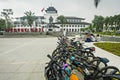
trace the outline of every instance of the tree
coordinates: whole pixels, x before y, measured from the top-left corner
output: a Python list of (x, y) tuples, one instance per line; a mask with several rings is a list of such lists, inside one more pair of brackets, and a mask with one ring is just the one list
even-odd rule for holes
[(85, 30), (85, 28), (79, 28), (81, 29), (79, 30), (84, 32)]
[(24, 13), (25, 15), (23, 18), (27, 19), (28, 24), (31, 28), (32, 26), (32, 25), (36, 18), (34, 14), (36, 14), (31, 11), (27, 11)]
[(119, 25), (117, 25), (118, 19), (118, 15), (114, 15), (114, 19), (115, 31), (117, 30), (117, 26)]
[(0, 30), (3, 29), (5, 29), (5, 20), (4, 19), (0, 19)]
[(109, 23), (110, 27), (109, 25), (109, 30), (113, 29), (114, 22), (114, 18), (115, 17), (111, 16), (109, 18)]
[(96, 31), (94, 29), (96, 28), (90, 24), (88, 27), (88, 31), (89, 30), (94, 33)]
[(109, 17), (108, 16), (104, 18), (104, 27), (105, 31), (108, 29), (109, 25)]
[(103, 16), (99, 16), (95, 15), (94, 20), (92, 22), (94, 27), (96, 27), (96, 31), (99, 32), (103, 31), (103, 29), (104, 17)]
[(12, 22), (9, 15), (13, 15), (13, 13), (12, 9), (3, 9), (3, 11), (1, 13), (4, 18), (5, 18), (5, 22), (6, 28), (11, 27), (13, 27), (12, 23), (10, 22)]
[(119, 28), (120, 30), (119, 26), (120, 28), (120, 14), (118, 15), (114, 15), (114, 20), (115, 30), (116, 32)]
[(119, 30), (120, 28), (120, 14), (118, 15), (117, 16), (117, 26)]
[(62, 15), (61, 15), (57, 17), (58, 23), (61, 23), (62, 30), (63, 28), (63, 24), (67, 23), (67, 22), (66, 18)]

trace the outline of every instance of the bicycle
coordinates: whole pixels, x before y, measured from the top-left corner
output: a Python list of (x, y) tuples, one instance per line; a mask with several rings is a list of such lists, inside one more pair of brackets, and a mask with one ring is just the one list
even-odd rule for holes
[[(66, 68), (66, 67), (65, 64), (63, 66), (59, 65), (59, 63), (55, 60), (53, 59), (55, 58), (53, 58), (49, 55), (46, 56), (51, 59), (51, 60), (48, 65), (48, 66), (45, 67), (45, 72), (44, 76), (45, 74), (45, 79), (48, 80), (79, 80), (77, 76), (76, 75), (72, 73), (72, 74), (67, 72), (67, 70), (65, 70), (69, 68)], [(72, 78), (75, 77), (75, 79)], [(66, 78), (67, 77), (69, 78)]]
[(119, 69), (114, 66), (107, 66), (103, 68), (96, 73), (94, 75), (94, 80), (100, 80), (98, 79), (107, 80), (120, 80), (120, 73)]

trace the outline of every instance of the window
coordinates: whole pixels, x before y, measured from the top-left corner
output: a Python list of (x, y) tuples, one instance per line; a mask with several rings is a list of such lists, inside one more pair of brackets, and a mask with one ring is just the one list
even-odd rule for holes
[(78, 20), (75, 20), (75, 22), (78, 22)]
[(68, 25), (65, 26), (68, 27)]
[(74, 18), (72, 21), (75, 22)]
[(13, 25), (16, 27), (17, 27), (17, 25)]
[(18, 26), (19, 27), (20, 27), (19, 23)]
[(22, 24), (21, 27), (24, 27)]
[(68, 26), (71, 27), (71, 25)]
[(82, 26), (85, 27), (85, 25)]
[(66, 31), (68, 32), (68, 28)]

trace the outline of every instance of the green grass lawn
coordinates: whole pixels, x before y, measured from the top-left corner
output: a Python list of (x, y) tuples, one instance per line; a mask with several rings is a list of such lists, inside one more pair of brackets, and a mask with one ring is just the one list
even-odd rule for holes
[(104, 42), (102, 43), (94, 43), (94, 45), (105, 50), (114, 54), (120, 56), (120, 43), (114, 43), (108, 42)]

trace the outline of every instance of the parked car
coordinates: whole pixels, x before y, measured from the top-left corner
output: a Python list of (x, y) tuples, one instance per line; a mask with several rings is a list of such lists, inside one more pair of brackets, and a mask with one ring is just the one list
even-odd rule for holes
[(5, 31), (5, 29), (0, 29), (0, 35), (3, 35)]

